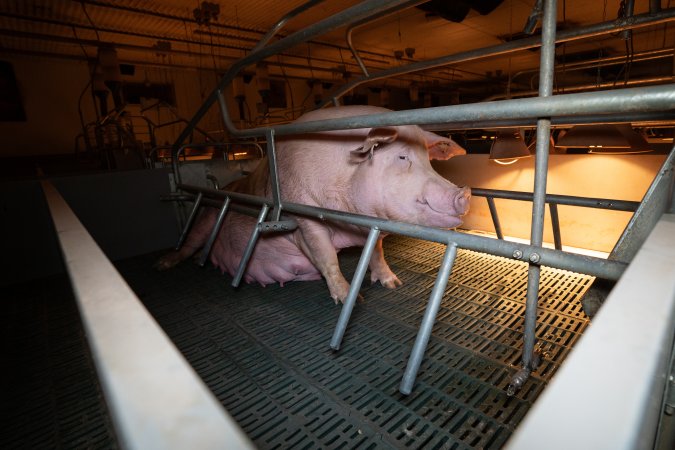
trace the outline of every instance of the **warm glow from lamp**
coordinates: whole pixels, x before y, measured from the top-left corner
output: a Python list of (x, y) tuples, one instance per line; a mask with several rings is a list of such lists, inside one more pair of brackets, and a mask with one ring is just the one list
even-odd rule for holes
[(496, 139), (494, 139), (491, 147), (489, 159), (503, 165), (513, 164), (518, 159), (531, 156), (520, 131), (513, 129), (508, 130), (502, 130), (497, 133)]
[(652, 151), (647, 142), (640, 134), (633, 130), (630, 124), (617, 124), (615, 125), (578, 125), (572, 128), (563, 136), (559, 138), (556, 146), (566, 148), (570, 147), (583, 148), (589, 148), (589, 153), (616, 154), (628, 154), (643, 153)]

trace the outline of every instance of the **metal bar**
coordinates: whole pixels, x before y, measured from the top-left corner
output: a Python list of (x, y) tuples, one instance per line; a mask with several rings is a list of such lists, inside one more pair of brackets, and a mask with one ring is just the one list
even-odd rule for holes
[[(537, 36), (533, 36), (490, 47), (462, 52), (456, 54), (425, 61), (418, 62), (381, 71), (368, 77), (362, 77), (337, 88), (331, 95), (336, 97), (340, 97), (361, 84), (408, 73), (422, 71), (448, 65), (490, 57), (509, 55), (508, 54), (541, 46), (541, 39)], [(610, 34), (620, 31), (665, 23), (675, 19), (675, 7), (656, 14), (644, 14), (568, 30), (564, 30), (558, 33), (556, 43), (560, 43)], [(322, 102), (318, 107), (324, 107), (327, 102)]]
[[(232, 81), (237, 74), (245, 67), (281, 52), (283, 50), (311, 39), (321, 34), (329, 32), (342, 26), (348, 25), (364, 18), (373, 16), (386, 9), (398, 4), (406, 3), (410, 0), (371, 0), (363, 2), (322, 20), (255, 52), (250, 54), (233, 64), (191, 119), (189, 123), (173, 144), (176, 147), (180, 146), (189, 135), (191, 130), (203, 117), (217, 99), (219, 91)], [(235, 136), (239, 135), (229, 116), (226, 107), (223, 119), (230, 133)]]
[[(535, 171), (531, 233), (531, 245), (540, 248), (543, 242), (543, 233), (550, 136), (550, 119), (540, 117), (537, 124), (537, 131)], [(550, 97), (552, 93), (554, 66), (557, 4), (556, 0), (545, 0), (542, 21), (542, 42), (540, 62), (540, 79), (539, 96), (545, 98)], [(530, 264), (528, 270), (528, 284), (524, 325), (523, 367), (528, 370), (533, 369), (534, 352), (538, 296), (539, 289), (540, 269), (538, 258), (530, 258)], [(551, 117), (547, 115), (543, 117)]]
[(409, 395), (411, 392), (424, 355), (442, 299), (457, 253), (457, 243), (450, 243), (447, 247), (433, 288), (429, 302), (426, 309), (414, 344), (401, 382), (398, 390), (405, 395)]
[(157, 324), (97, 245), (62, 197), (49, 181), (41, 181), (69, 275), (89, 345), (120, 446), (129, 449), (149, 449), (222, 448), (253, 449), (253, 445)]
[(238, 287), (245, 272), (248, 263), (252, 255), (259, 236), (261, 231), (260, 226), (263, 222), (269, 210), (269, 206), (265, 203), (263, 203), (256, 225), (253, 229), (241, 260), (236, 274), (231, 284), (234, 287)]
[[(542, 117), (605, 114), (621, 111), (634, 113), (675, 109), (675, 84), (655, 86), (606, 91), (557, 95), (555, 96), (505, 100), (493, 102), (455, 105), (390, 112), (368, 115), (280, 125), (275, 127), (276, 136), (335, 130), (366, 128), (399, 125), (419, 125), (442, 124), (454, 127), (455, 123), (482, 122), (495, 120), (536, 119)], [(266, 127), (243, 130), (234, 130), (238, 137), (248, 137), (265, 134)]]
[(374, 249), (379, 237), (380, 231), (377, 227), (371, 228), (360, 258), (350, 286), (350, 290), (342, 308), (330, 344), (331, 349), (335, 350), (339, 350), (352, 312), (358, 296), (359, 291)]
[(204, 247), (199, 261), (199, 265), (203, 267), (206, 262), (215, 241), (221, 228), (230, 203), (230, 198), (226, 197), (223, 203), (216, 220), (214, 226)]
[(557, 204), (553, 203), (550, 203), (549, 206), (550, 213), (554, 240), (554, 245), (557, 250), (562, 250), (561, 234), (559, 218)]
[(194, 199), (194, 204), (177, 243), (175, 247), (178, 251), (183, 244), (187, 236), (189, 230), (191, 226), (199, 208), (203, 197), (203, 193), (199, 192), (195, 200)]
[(675, 178), (674, 172), (675, 160), (675, 145), (648, 189), (635, 213), (631, 218), (619, 239), (610, 253), (609, 259), (627, 262), (631, 260), (643, 243), (662, 214), (667, 211), (672, 200)]
[[(581, 197), (552, 194), (546, 194), (545, 199), (546, 203), (604, 209), (613, 210), (634, 212), (639, 206), (641, 202), (631, 201), (610, 199)], [(475, 188), (471, 188), (472, 196), (476, 196), (506, 199), (512, 200), (533, 201), (533, 193), (518, 191), (513, 191)]]
[[(346, 223), (367, 228), (378, 227), (382, 232), (398, 234), (439, 243), (456, 242), (458, 247), (528, 262), (532, 258), (538, 259), (541, 265), (583, 273), (616, 281), (624, 271), (627, 264), (620, 261), (610, 261), (600, 258), (543, 248), (536, 248), (530, 245), (463, 233), (455, 231), (383, 219), (294, 203), (284, 202), (281, 207), (285, 212), (319, 219)], [(202, 191), (209, 196), (215, 198), (231, 197), (233, 202), (261, 205), (270, 201), (261, 197), (226, 191), (218, 191), (201, 187), (182, 184), (177, 187), (192, 193)]]
[(486, 198), (494, 226), (496, 235), (497, 235), (498, 239), (502, 240), (504, 239), (499, 219), (493, 197), (486, 196)]
[[(603, 305), (601, 310), (567, 357), (564, 363), (515, 431), (505, 448), (512, 450), (539, 447), (542, 442), (547, 450), (592, 449), (653, 449), (664, 388), (668, 380), (669, 362), (675, 331), (675, 215), (665, 213), (656, 225)], [(574, 414), (561, 414), (561, 411), (574, 411)], [(575, 430), (568, 433), (560, 430)]]
[(253, 53), (257, 52), (265, 46), (279, 31), (290, 20), (314, 6), (319, 4), (326, 0), (309, 0), (309, 1), (296, 8), (288, 13), (283, 17), (263, 36), (259, 42), (251, 51)]
[(268, 159), (268, 163), (272, 193), (272, 197), (274, 209), (272, 221), (279, 221), (281, 213), (281, 203), (279, 179), (274, 137), (274, 129), (270, 128), (266, 133)]

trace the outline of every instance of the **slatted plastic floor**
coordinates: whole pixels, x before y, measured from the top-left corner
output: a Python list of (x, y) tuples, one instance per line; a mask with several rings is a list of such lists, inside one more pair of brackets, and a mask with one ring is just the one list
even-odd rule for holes
[[(425, 448), (501, 448), (589, 323), (578, 301), (593, 277), (545, 268), (542, 272), (540, 306), (537, 334), (544, 357), (543, 364), (515, 397), (508, 397), (504, 391), (520, 360), (526, 279), (526, 264), (464, 250), (459, 252), (413, 393), (406, 398), (397, 389), (445, 248), (438, 245), (399, 237), (385, 238), (385, 253), (391, 266), (405, 284), (394, 292), (366, 282), (361, 291), (366, 301), (356, 306), (340, 352), (332, 352), (328, 346), (340, 309), (330, 299), (324, 281), (291, 283), (284, 287), (244, 285), (237, 289), (229, 287), (231, 277), (187, 262), (169, 272), (155, 272), (151, 267), (157, 254), (126, 260), (117, 266), (149, 310), (215, 394), (259, 448)], [(339, 256), (344, 274), (350, 279), (360, 252), (346, 251)]]

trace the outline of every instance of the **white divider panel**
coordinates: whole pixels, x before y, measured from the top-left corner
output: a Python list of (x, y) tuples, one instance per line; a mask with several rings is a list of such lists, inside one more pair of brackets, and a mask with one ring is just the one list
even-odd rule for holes
[(121, 447), (136, 449), (243, 449), (254, 448), (252, 444), (160, 328), (94, 241), (50, 181), (43, 181), (42, 185), (51, 213), (104, 393)]

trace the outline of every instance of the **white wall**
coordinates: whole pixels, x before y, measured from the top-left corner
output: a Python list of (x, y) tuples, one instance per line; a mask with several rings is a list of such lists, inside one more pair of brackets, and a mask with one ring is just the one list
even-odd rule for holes
[[(547, 193), (555, 194), (636, 201), (640, 201), (667, 155), (550, 155), (547, 185)], [(534, 158), (522, 159), (511, 165), (505, 166), (489, 161), (487, 155), (466, 155), (446, 161), (434, 161), (433, 166), (442, 175), (456, 184), (482, 188), (532, 192), (534, 184)], [(611, 251), (633, 213), (567, 206), (558, 206), (563, 245), (607, 252)], [(496, 199), (495, 203), (498, 211), (503, 233), (508, 236), (529, 239), (531, 226), (532, 204), (528, 202)], [(472, 197), (470, 213), (465, 217), (464, 228), (494, 232), (494, 230), (486, 199), (482, 197)], [(553, 242), (548, 206), (545, 220), (544, 239), (547, 243)]]

